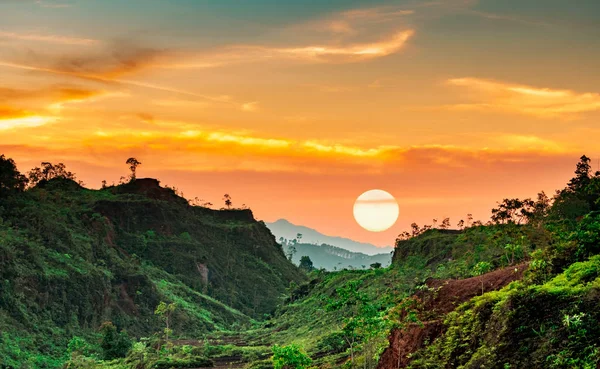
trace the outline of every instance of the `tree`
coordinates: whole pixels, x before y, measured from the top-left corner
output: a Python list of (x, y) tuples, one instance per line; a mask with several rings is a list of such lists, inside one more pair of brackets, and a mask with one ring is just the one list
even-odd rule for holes
[(299, 244), (303, 236), (301, 233), (297, 233), (296, 238), (296, 239)]
[(5, 197), (12, 193), (25, 191), (24, 190), (27, 184), (27, 178), (17, 170), (16, 165), (13, 159), (7, 158), (4, 155), (0, 155), (0, 198)]
[(450, 228), (450, 219), (448, 218), (444, 218), (441, 225), (440, 224), (440, 229), (441, 229), (445, 230)]
[(272, 348), (273, 354), (272, 358), (274, 369), (305, 369), (310, 367), (312, 363), (311, 359), (297, 344), (293, 344), (285, 346), (274, 345)]
[(500, 203), (499, 203), (497, 208), (492, 209), (492, 214), (491, 219), (497, 224), (505, 224), (512, 223), (521, 224), (522, 220), (530, 220), (534, 213), (534, 201), (528, 198), (523, 200), (516, 198), (512, 199), (505, 199)]
[(370, 298), (366, 293), (359, 290), (363, 280), (352, 280), (342, 287), (337, 289), (334, 299), (330, 299), (326, 307), (330, 311), (336, 311), (342, 309), (350, 312), (349, 317), (344, 319), (342, 333), (349, 346), (352, 364), (354, 361), (354, 353), (357, 343), (363, 340), (367, 340), (377, 335), (386, 324), (384, 317), (380, 312), (379, 300)]
[(461, 230), (465, 228), (465, 221), (461, 219), (457, 224), (458, 229), (460, 229)]
[(401, 241), (407, 240), (411, 238), (411, 233), (404, 231), (397, 236), (396, 240), (396, 244), (397, 244)]
[(370, 267), (373, 269), (379, 269), (383, 266), (382, 265), (380, 262), (377, 262), (370, 264)]
[(312, 271), (314, 268), (313, 263), (309, 256), (302, 256), (300, 259), (299, 267), (305, 271), (308, 272)]
[(166, 326), (164, 330), (166, 342), (169, 343), (169, 334), (173, 332), (170, 328), (170, 319), (173, 312), (175, 311), (177, 307), (175, 303), (170, 303), (168, 304), (162, 301), (161, 301), (157, 307), (154, 314), (158, 316), (165, 322)]
[(473, 221), (473, 219), (474, 219), (472, 214), (470, 213), (468, 214), (467, 215), (467, 220), (466, 227), (470, 227), (472, 225)]
[(118, 358), (125, 357), (131, 347), (132, 343), (125, 331), (118, 332), (116, 326), (111, 322), (105, 322), (100, 326), (101, 340), (100, 345), (102, 349), (104, 360), (112, 360)]
[(287, 256), (289, 261), (292, 261), (294, 255), (296, 254), (297, 250), (294, 244), (288, 246), (288, 251)]
[(67, 170), (65, 164), (61, 163), (55, 164), (48, 162), (42, 162), (41, 167), (36, 167), (31, 170), (28, 175), (29, 181), (29, 187), (34, 187), (41, 182), (45, 182), (55, 178), (59, 178), (68, 179), (75, 181), (76, 179), (75, 174)]
[(551, 199), (546, 195), (544, 191), (542, 191), (537, 195), (537, 199), (533, 205), (532, 213), (531, 213), (529, 221), (536, 220), (540, 220), (546, 217), (551, 207), (552, 203)]
[(225, 194), (223, 197), (224, 202), (227, 209), (231, 209), (232, 204), (232, 200), (230, 195), (229, 194)]
[(130, 178), (132, 182), (133, 181), (136, 179), (136, 171), (138, 166), (142, 164), (142, 163), (137, 160), (137, 159), (133, 157), (129, 157), (131, 158), (127, 159), (126, 164), (129, 165), (129, 168), (131, 172)]
[(415, 237), (419, 235), (421, 231), (421, 230), (417, 223), (412, 223), (411, 226), (411, 231), (412, 237)]
[(482, 296), (484, 292), (483, 275), (491, 271), (492, 267), (492, 264), (488, 262), (483, 261), (478, 263), (474, 266), (472, 270), (472, 274), (475, 276), (479, 276), (482, 288)]
[(590, 183), (591, 171), (591, 159), (584, 155), (579, 159), (580, 160), (576, 167), (575, 173), (575, 177), (570, 180), (567, 186), (568, 190), (575, 192), (581, 192)]

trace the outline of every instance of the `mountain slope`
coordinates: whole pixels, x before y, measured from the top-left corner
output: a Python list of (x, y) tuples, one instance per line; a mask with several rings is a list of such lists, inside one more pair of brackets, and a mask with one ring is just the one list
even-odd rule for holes
[(191, 206), (170, 189), (160, 187), (157, 180), (145, 179), (100, 190), (85, 189), (71, 180), (59, 178), (43, 182), (30, 190), (0, 200), (0, 357), (14, 367), (14, 363), (27, 363), (28, 367), (58, 367), (65, 354), (67, 342), (75, 335), (94, 337), (103, 321), (110, 321), (134, 336), (150, 335), (161, 330), (164, 324), (153, 312), (161, 300), (178, 304), (171, 327), (175, 336), (200, 336), (208, 332), (226, 330), (249, 324), (252, 317), (259, 317), (274, 310), (290, 282), (301, 282), (306, 277), (285, 256), (269, 230), (254, 218), (249, 210), (218, 211)]
[[(294, 246), (296, 251), (293, 255), (292, 260), (295, 264), (299, 264), (301, 257), (306, 256), (310, 257), (314, 267), (319, 269), (323, 268), (329, 271), (338, 270), (345, 268), (365, 269), (374, 263), (380, 263), (384, 268), (390, 265), (392, 257), (391, 253), (385, 253), (372, 255), (368, 255), (361, 253), (349, 251), (345, 249), (325, 244), (317, 245), (302, 243), (296, 243)], [(284, 245), (284, 250), (289, 247)]]
[(284, 219), (280, 219), (275, 222), (270, 223), (266, 223), (267, 226), (279, 241), (281, 237), (288, 240), (296, 239), (298, 233), (302, 234), (302, 242), (312, 244), (325, 244), (345, 249), (351, 251), (371, 255), (386, 253), (391, 253), (393, 250), (392, 246), (380, 247), (367, 243), (358, 242), (347, 238), (331, 236), (325, 235), (313, 229), (303, 226), (293, 224)]

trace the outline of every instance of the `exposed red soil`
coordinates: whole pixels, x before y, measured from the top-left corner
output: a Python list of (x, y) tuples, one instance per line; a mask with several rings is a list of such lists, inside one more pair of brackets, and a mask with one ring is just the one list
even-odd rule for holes
[(500, 289), (513, 281), (521, 279), (528, 264), (519, 265), (497, 270), (478, 277), (459, 280), (430, 280), (426, 282), (430, 290), (417, 293), (414, 297), (421, 301), (422, 305), (421, 313), (421, 319), (425, 320), (422, 325), (412, 324), (403, 329), (394, 329), (389, 336), (390, 346), (382, 353), (377, 369), (386, 369), (405, 368), (410, 362), (410, 354), (415, 352), (427, 342), (431, 342), (444, 333), (443, 316), (452, 311), (458, 306), (474, 297), (482, 294), (482, 289), (486, 292)]

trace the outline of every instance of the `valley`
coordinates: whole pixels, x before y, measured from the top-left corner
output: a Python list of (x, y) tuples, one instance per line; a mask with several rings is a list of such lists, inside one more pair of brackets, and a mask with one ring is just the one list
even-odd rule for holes
[[(262, 221), (256, 221), (250, 209), (214, 209), (192, 205), (172, 188), (162, 187), (157, 179), (142, 178), (99, 189), (87, 189), (76, 182), (74, 175), (59, 170), (30, 186), (4, 156), (0, 214), (0, 361), (2, 368), (137, 369), (198, 368), (474, 368), (595, 368), (600, 360), (600, 317), (597, 307), (600, 300), (600, 175), (591, 172), (583, 156), (573, 179), (552, 200), (541, 193), (536, 200), (501, 201), (487, 224), (475, 221), (459, 229), (441, 229), (429, 226), (415, 226), (412, 233), (398, 236), (390, 265), (341, 266), (334, 271), (323, 268), (301, 269), (289, 260), (285, 249)], [(308, 253), (309, 247), (332, 250), (339, 257), (343, 249), (294, 242), (298, 256)]]

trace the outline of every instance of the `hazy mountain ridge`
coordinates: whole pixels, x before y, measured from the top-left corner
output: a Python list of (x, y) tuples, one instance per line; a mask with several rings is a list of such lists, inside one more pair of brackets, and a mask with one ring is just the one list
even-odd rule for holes
[[(368, 255), (363, 253), (349, 251), (345, 249), (325, 244), (318, 245), (303, 243), (297, 243), (293, 245), (296, 249), (292, 259), (295, 264), (299, 264), (301, 256), (309, 256), (315, 268), (323, 268), (330, 271), (346, 268), (364, 269), (369, 267), (372, 263), (379, 263), (384, 267), (391, 265), (392, 253), (384, 253), (372, 255)], [(284, 249), (287, 253), (288, 246), (284, 245)]]
[(320, 245), (325, 244), (355, 252), (371, 255), (390, 253), (393, 251), (393, 247), (389, 246), (383, 247), (379, 247), (372, 244), (355, 241), (347, 238), (342, 237), (325, 235), (314, 229), (304, 226), (294, 224), (284, 219), (280, 219), (274, 222), (265, 222), (266, 225), (279, 241), (281, 237), (288, 240), (296, 239), (298, 233), (302, 234), (301, 242)]

